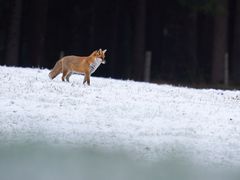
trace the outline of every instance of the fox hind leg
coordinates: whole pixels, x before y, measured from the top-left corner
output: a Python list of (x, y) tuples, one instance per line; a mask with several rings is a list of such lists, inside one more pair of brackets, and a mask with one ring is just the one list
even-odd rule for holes
[(66, 77), (67, 82), (69, 82), (69, 79), (72, 74), (73, 73), (69, 72)]
[(65, 81), (66, 75), (67, 77), (68, 71), (67, 70), (63, 70), (62, 81)]

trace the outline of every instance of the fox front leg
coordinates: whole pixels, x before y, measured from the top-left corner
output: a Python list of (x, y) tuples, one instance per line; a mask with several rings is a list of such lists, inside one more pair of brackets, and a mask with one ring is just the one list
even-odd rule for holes
[(87, 72), (86, 71), (83, 83), (84, 85), (87, 81), (87, 83), (90, 87), (90, 74), (91, 73)]
[(90, 87), (90, 75), (88, 75), (87, 78), (87, 83)]
[(83, 79), (83, 84), (85, 84), (87, 82), (88, 85), (90, 85), (90, 73), (89, 72), (85, 72), (84, 81)]

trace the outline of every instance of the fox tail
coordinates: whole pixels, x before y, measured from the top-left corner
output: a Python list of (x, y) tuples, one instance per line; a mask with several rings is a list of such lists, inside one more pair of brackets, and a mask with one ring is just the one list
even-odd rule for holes
[(62, 72), (62, 60), (61, 60), (57, 61), (57, 62), (52, 70), (50, 71), (49, 76), (50, 79), (53, 79)]

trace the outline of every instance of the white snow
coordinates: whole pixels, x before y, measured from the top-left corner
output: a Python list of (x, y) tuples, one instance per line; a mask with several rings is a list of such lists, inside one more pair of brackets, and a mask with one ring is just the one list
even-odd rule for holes
[(72, 76), (69, 83), (60, 81), (60, 76), (53, 80), (48, 79), (49, 70), (45, 70), (26, 68), (17, 68), (0, 66), (0, 143), (14, 143), (23, 140), (39, 140), (56, 144), (83, 145), (103, 148), (114, 151), (120, 148), (133, 153), (138, 157), (152, 160), (163, 157), (167, 154), (176, 153), (181, 153), (199, 162), (209, 164), (223, 164), (240, 165), (240, 91), (206, 90), (202, 90), (164, 85), (117, 80), (106, 78), (91, 77), (91, 86), (82, 86), (83, 76), (77, 75)]

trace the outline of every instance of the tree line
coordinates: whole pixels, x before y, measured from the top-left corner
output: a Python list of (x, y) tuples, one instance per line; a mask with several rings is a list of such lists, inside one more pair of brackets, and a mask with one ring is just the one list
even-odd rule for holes
[(151, 81), (158, 82), (196, 83), (219, 84), (229, 83), (233, 85), (240, 85), (240, 4), (239, 0), (148, 0), (90, 0), (86, 1), (80, 0), (64, 0), (60, 1), (36, 0), (0, 0), (0, 65), (51, 68), (60, 56), (73, 54), (78, 55), (88, 55), (95, 49), (101, 48), (108, 49), (107, 64), (97, 72), (100, 76), (143, 81), (146, 64), (146, 52), (151, 52)]

